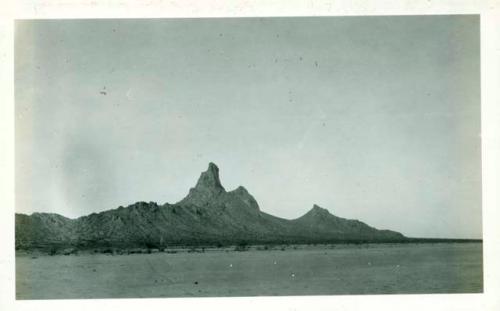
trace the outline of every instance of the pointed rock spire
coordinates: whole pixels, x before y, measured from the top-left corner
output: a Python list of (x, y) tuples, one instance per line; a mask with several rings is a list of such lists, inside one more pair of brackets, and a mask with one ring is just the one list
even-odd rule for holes
[(214, 163), (210, 162), (207, 170), (201, 174), (199, 178), (195, 187), (197, 189), (205, 189), (220, 190), (224, 190), (224, 188), (221, 183), (220, 181), (219, 174), (219, 169)]
[(210, 162), (207, 170), (201, 173), (199, 178), (195, 187), (190, 189), (189, 194), (182, 200), (177, 203), (182, 204), (190, 204), (194, 205), (201, 206), (209, 202), (214, 198), (221, 194), (226, 192), (220, 181), (219, 174), (219, 169), (214, 163)]

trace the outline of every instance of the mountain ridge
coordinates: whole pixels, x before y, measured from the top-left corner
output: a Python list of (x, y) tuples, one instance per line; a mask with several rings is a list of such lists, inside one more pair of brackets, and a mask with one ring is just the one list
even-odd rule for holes
[(195, 186), (190, 189), (186, 197), (174, 204), (167, 203), (160, 205), (155, 202), (146, 202), (142, 201), (97, 213), (82, 216), (72, 219), (53, 213), (16, 214), (15, 228), (16, 248), (23, 249), (54, 247), (66, 247), (87, 248), (110, 247), (123, 248), (147, 246), (162, 247), (167, 245), (234, 244), (243, 241), (247, 243), (307, 243), (345, 241), (399, 241), (408, 239), (400, 233), (389, 230), (379, 230), (360, 221), (338, 217), (316, 204), (302, 216), (291, 220), (262, 212), (256, 200), (243, 185), (227, 192), (219, 179), (219, 168), (214, 163), (210, 162), (207, 170), (201, 173)]

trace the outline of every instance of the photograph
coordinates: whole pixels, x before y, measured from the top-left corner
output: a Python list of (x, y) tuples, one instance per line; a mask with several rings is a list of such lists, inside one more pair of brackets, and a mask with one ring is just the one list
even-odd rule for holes
[(309, 16), (150, 18), (15, 19), (14, 24), (14, 76), (15, 242), (15, 300), (362, 295), (429, 294), (484, 294), (481, 102), (481, 26), (479, 14), (439, 15)]

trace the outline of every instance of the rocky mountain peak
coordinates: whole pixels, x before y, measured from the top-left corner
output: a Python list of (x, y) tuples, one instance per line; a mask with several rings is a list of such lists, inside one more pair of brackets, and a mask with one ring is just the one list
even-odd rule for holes
[(224, 190), (224, 189), (220, 181), (219, 174), (219, 169), (214, 163), (210, 162), (207, 170), (201, 174), (199, 178), (195, 187), (196, 188), (207, 189), (220, 190)]
[(219, 174), (219, 169), (214, 163), (210, 162), (207, 171), (202, 172), (197, 182), (195, 187), (190, 189), (188, 196), (179, 202), (179, 204), (189, 204), (196, 205), (200, 206), (205, 204), (221, 194), (226, 192), (220, 181)]
[(237, 198), (247, 206), (255, 210), (259, 210), (259, 206), (257, 202), (253, 196), (247, 191), (247, 189), (242, 186), (239, 186), (239, 187), (229, 192), (229, 194)]
[(330, 215), (330, 213), (327, 209), (323, 208), (318, 205), (314, 204), (312, 209), (311, 209), (309, 213), (315, 215)]
[(248, 192), (246, 188), (242, 186), (239, 186), (234, 190), (232, 192), (244, 194), (248, 194)]

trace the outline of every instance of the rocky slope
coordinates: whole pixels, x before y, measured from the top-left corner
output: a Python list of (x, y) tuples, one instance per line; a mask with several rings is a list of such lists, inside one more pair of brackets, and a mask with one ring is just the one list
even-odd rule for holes
[(393, 231), (376, 229), (356, 220), (349, 220), (332, 215), (328, 211), (316, 205), (302, 217), (292, 220), (283, 219), (262, 212), (255, 198), (242, 186), (232, 191), (226, 191), (220, 182), (218, 167), (211, 162), (207, 170), (202, 173), (195, 187), (190, 189), (189, 194), (178, 203), (159, 205), (153, 202), (138, 202), (127, 207), (123, 207), (74, 219), (70, 219), (56, 214), (36, 213), (30, 215), (16, 214), (16, 247), (20, 249), (64, 247), (90, 248), (105, 247), (127, 248), (134, 247), (162, 247), (175, 244), (192, 245), (214, 245), (239, 243), (243, 241), (247, 243), (307, 243), (349, 241), (398, 241), (406, 239), (403, 235)]

